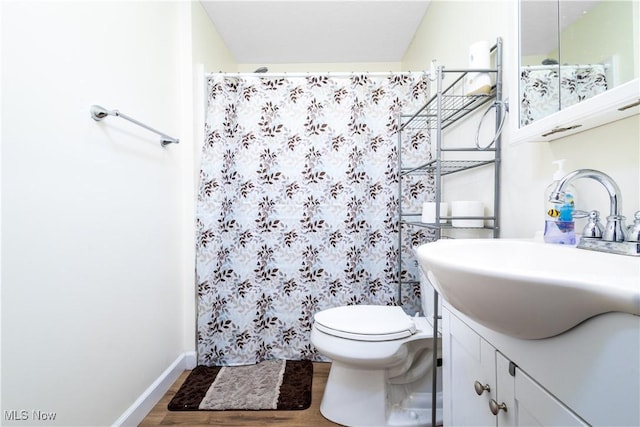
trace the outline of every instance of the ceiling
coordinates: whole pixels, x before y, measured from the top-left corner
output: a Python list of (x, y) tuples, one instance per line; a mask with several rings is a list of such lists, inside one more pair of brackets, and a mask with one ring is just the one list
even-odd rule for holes
[(200, 0), (203, 6), (226, 45), (239, 64), (330, 63), (357, 62), (397, 62), (401, 61), (429, 5), (429, 0), (392, 0), (388, 1), (350, 0), (345, 1), (331, 0), (309, 0), (287, 1), (257, 0), (253, 1), (237, 0)]

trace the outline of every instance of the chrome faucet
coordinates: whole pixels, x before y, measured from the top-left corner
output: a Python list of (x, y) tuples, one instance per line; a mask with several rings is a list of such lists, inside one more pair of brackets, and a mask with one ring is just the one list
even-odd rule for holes
[(622, 214), (622, 206), (621, 193), (619, 187), (611, 177), (604, 173), (596, 170), (588, 169), (579, 169), (568, 174), (559, 181), (556, 187), (549, 196), (549, 201), (556, 203), (564, 203), (565, 194), (564, 190), (567, 185), (573, 181), (580, 178), (591, 178), (602, 184), (609, 193), (610, 201), (610, 212), (606, 219), (607, 221), (601, 240), (605, 242), (623, 242), (625, 239), (625, 226), (624, 224), (625, 218)]

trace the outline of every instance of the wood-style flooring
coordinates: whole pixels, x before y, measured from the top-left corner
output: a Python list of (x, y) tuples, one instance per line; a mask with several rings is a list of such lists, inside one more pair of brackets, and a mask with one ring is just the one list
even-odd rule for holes
[(313, 427), (336, 426), (339, 425), (329, 421), (322, 416), (319, 409), (322, 396), (326, 383), (331, 363), (314, 362), (314, 372), (312, 390), (312, 401), (309, 409), (297, 411), (195, 411), (175, 412), (166, 410), (168, 404), (188, 375), (190, 371), (185, 371), (143, 421), (140, 426), (180, 425), (185, 426), (223, 426), (228, 427), (267, 426), (302, 427)]

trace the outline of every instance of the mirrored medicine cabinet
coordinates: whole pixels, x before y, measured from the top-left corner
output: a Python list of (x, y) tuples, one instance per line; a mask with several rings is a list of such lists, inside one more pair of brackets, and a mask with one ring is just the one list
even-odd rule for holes
[(511, 142), (549, 141), (640, 113), (640, 22), (640, 2), (632, 0), (519, 0), (514, 10), (515, 62), (510, 100)]

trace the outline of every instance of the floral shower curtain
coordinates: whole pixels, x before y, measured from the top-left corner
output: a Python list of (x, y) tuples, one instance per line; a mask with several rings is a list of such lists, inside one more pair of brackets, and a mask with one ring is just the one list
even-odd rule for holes
[[(209, 77), (205, 143), (202, 154), (197, 211), (198, 240), (196, 266), (198, 285), (198, 363), (204, 365), (231, 365), (250, 364), (269, 359), (322, 359), (309, 340), (314, 312), (336, 306), (351, 304), (402, 304), (409, 313), (419, 308), (419, 296), (415, 287), (402, 291), (402, 301), (398, 301), (397, 267), (398, 249), (398, 117), (401, 112), (414, 111), (428, 100), (428, 78), (423, 74), (391, 74), (382, 78), (358, 73), (345, 78), (323, 75), (300, 77), (239, 76), (220, 74)], [(417, 133), (403, 155), (423, 159), (429, 155), (428, 134)], [(407, 196), (422, 202), (428, 196), (407, 192)]]

